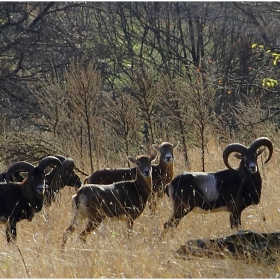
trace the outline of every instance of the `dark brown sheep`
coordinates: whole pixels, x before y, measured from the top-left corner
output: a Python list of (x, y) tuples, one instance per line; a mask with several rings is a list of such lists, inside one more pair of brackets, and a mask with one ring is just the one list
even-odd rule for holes
[(79, 218), (87, 219), (86, 228), (80, 233), (80, 237), (84, 242), (88, 234), (99, 226), (103, 219), (108, 218), (115, 218), (127, 220), (127, 227), (130, 234), (133, 227), (134, 220), (140, 216), (144, 209), (152, 188), (152, 177), (151, 162), (155, 159), (156, 155), (150, 156), (152, 157), (142, 155), (136, 158), (128, 157), (128, 159), (131, 163), (136, 165), (136, 179), (130, 181), (126, 181), (115, 183), (108, 185), (99, 185), (89, 184), (82, 186), (72, 198), (73, 214), (73, 218), (70, 224), (64, 232), (63, 236), (62, 247), (64, 247), (68, 237), (74, 231)]
[[(265, 137), (257, 139), (248, 147), (238, 143), (234, 143), (227, 146), (223, 153), (223, 159), (225, 164), (229, 169), (211, 173), (203, 172), (187, 172), (177, 175), (166, 188), (166, 192), (172, 202), (173, 208), (173, 212), (170, 218), (164, 225), (164, 230), (162, 234), (171, 227), (177, 227), (181, 219), (191, 211), (199, 211), (204, 210), (212, 212), (219, 211), (226, 211), (230, 213), (230, 224), (232, 229), (241, 225), (241, 213), (244, 209), (253, 204), (258, 204), (260, 200), (262, 185), (262, 181), (258, 167), (257, 158), (265, 149), (258, 149), (262, 146), (268, 147), (269, 155), (265, 162), (266, 164), (270, 159), (273, 152), (273, 146), (270, 140)], [(232, 169), (228, 162), (228, 158), (231, 153), (238, 153), (234, 155), (240, 160), (239, 169)]]
[[(154, 144), (151, 146), (160, 153), (159, 162), (157, 165), (152, 165), (152, 170), (153, 186), (151, 194), (148, 201), (149, 208), (153, 214), (155, 211), (158, 200), (163, 197), (164, 193), (165, 185), (171, 181), (174, 175), (174, 150), (178, 146), (179, 142), (173, 144), (169, 142), (164, 142), (160, 145)], [(136, 168), (119, 168), (117, 169), (105, 169), (96, 171), (86, 178), (84, 182), (86, 184), (111, 184), (117, 182), (135, 179), (136, 172)]]
[(62, 163), (55, 157), (46, 157), (36, 166), (24, 161), (14, 163), (7, 171), (7, 178), (11, 178), (12, 174), (18, 172), (27, 172), (27, 177), (21, 182), (9, 182), (0, 184), (0, 222), (6, 224), (6, 237), (8, 242), (14, 241), (17, 235), (16, 226), (17, 222), (24, 219), (31, 221), (35, 213), (40, 211), (43, 206), (45, 186), (45, 169), (50, 166), (57, 166), (62, 169)]

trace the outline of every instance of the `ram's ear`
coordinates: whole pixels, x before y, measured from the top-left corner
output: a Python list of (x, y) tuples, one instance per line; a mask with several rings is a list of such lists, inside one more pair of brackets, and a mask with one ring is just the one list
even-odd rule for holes
[(135, 164), (136, 164), (136, 159), (130, 156), (128, 156), (127, 159), (130, 163)]
[(151, 155), (150, 159), (152, 163), (157, 157), (157, 153), (153, 153), (155, 154)]
[(156, 144), (152, 144), (153, 149), (157, 151), (160, 151), (160, 146)]

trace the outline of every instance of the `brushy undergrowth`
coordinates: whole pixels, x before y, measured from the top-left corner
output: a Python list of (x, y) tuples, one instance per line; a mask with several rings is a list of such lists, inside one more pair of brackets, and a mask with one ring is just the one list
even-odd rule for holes
[[(69, 238), (64, 251), (60, 250), (62, 234), (71, 219), (71, 197), (76, 191), (66, 187), (52, 206), (35, 215), (32, 222), (22, 221), (18, 223), (18, 236), (16, 245), (6, 243), (4, 226), (1, 226), (0, 237), (1, 250), (0, 255), (0, 278), (129, 278), (267, 278), (280, 276), (280, 259), (269, 265), (265, 260), (258, 262), (239, 259), (203, 256), (190, 258), (186, 260), (176, 258), (173, 253), (189, 239), (221, 237), (235, 232), (230, 229), (228, 213), (216, 213), (204, 215), (191, 213), (183, 219), (177, 230), (166, 235), (163, 241), (159, 241), (159, 234), (164, 223), (172, 211), (167, 197), (163, 198), (158, 206), (155, 216), (151, 217), (148, 209), (136, 220), (132, 238), (128, 240), (125, 233), (125, 224), (121, 222), (108, 222), (103, 224), (89, 236), (86, 244), (82, 244), (77, 237), (82, 226)], [(278, 186), (279, 174), (279, 153), (275, 151), (271, 161), (266, 165), (262, 166), (262, 158), (259, 162), (261, 173), (263, 177), (263, 190), (260, 204), (256, 206), (250, 206), (242, 214), (242, 230), (248, 229), (260, 232), (274, 232), (280, 230), (280, 203)], [(222, 160), (222, 147), (216, 147), (213, 143), (209, 148), (206, 157), (206, 170), (211, 171), (224, 168)], [(200, 171), (199, 151), (194, 149), (190, 153), (191, 171)], [(176, 174), (184, 170), (183, 158), (179, 148), (175, 153), (176, 160), (175, 164)]]

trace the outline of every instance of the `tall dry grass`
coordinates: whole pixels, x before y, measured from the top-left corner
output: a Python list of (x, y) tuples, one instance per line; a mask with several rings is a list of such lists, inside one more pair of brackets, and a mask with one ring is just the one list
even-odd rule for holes
[[(177, 259), (172, 254), (189, 239), (219, 237), (235, 232), (230, 229), (228, 213), (216, 213), (205, 215), (191, 213), (182, 220), (177, 230), (173, 233), (169, 233), (160, 243), (158, 237), (164, 223), (171, 213), (171, 207), (166, 196), (159, 204), (155, 215), (152, 219), (147, 208), (136, 221), (132, 238), (128, 241), (125, 234), (125, 225), (121, 222), (108, 222), (103, 224), (93, 233), (89, 236), (86, 244), (82, 244), (78, 238), (79, 229), (69, 238), (64, 251), (60, 250), (61, 241), (63, 232), (71, 220), (71, 197), (75, 190), (64, 188), (57, 202), (40, 213), (36, 214), (32, 222), (22, 221), (18, 223), (18, 236), (16, 245), (6, 243), (4, 226), (1, 226), (0, 239), (1, 248), (0, 257), (0, 277), (7, 278), (124, 278), (264, 278), (279, 276), (279, 263), (272, 264), (251, 262), (247, 263), (242, 260), (238, 260), (227, 257), (219, 259), (194, 257), (188, 260)], [(275, 152), (272, 159), (266, 166), (262, 166), (262, 158), (259, 162), (263, 181), (263, 190), (260, 204), (256, 206), (251, 206), (242, 212), (242, 229), (249, 229), (261, 232), (271, 232), (280, 230), (280, 223), (279, 174), (279, 153)], [(221, 155), (223, 149), (210, 143), (209, 152), (206, 156), (206, 167), (208, 171), (224, 168)], [(191, 167), (193, 171), (200, 171), (199, 151), (195, 150), (190, 151)], [(175, 153), (176, 159), (175, 166), (177, 174), (184, 170), (183, 161), (179, 148)]]

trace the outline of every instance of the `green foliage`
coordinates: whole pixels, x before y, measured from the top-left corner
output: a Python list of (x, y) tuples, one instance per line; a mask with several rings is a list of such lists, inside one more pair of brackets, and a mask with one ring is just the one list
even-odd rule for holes
[(264, 78), (262, 81), (262, 86), (265, 87), (273, 87), (279, 84), (277, 80), (269, 78)]
[(3, 25), (7, 23), (7, 19), (0, 19), (0, 26)]
[[(264, 46), (262, 45), (258, 45), (257, 43), (253, 43), (255, 44), (252, 44), (251, 48), (257, 52), (260, 52), (266, 54), (264, 55), (269, 55), (269, 57), (273, 59), (273, 66), (277, 66), (280, 59), (280, 53), (273, 52), (269, 49), (266, 50)], [(278, 85), (279, 84), (277, 80), (272, 78), (265, 77), (262, 81), (262, 86), (265, 87), (272, 88)]]
[(274, 57), (273, 64), (274, 65), (276, 66), (277, 65), (280, 58), (280, 54), (278, 53), (272, 53), (271, 55)]

